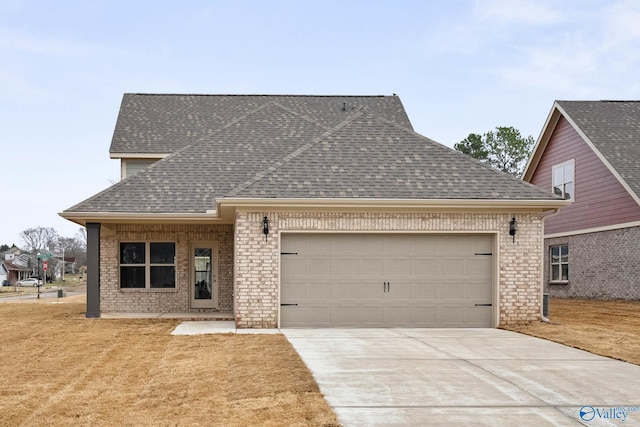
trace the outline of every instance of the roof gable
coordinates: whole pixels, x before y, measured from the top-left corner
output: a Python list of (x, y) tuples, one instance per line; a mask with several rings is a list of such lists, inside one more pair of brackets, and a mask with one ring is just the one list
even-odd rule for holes
[(632, 197), (640, 204), (640, 140), (640, 101), (556, 101), (544, 126), (523, 177), (527, 181), (531, 181), (537, 167), (560, 117), (565, 117), (600, 159), (627, 190)]

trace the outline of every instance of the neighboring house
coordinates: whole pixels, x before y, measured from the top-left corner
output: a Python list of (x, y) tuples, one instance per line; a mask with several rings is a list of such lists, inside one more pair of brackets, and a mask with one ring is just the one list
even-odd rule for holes
[(551, 296), (608, 299), (640, 299), (640, 291), (640, 198), (640, 101), (556, 101), (552, 108), (523, 177), (526, 181), (565, 197), (572, 204), (545, 221), (545, 289)]
[[(99, 317), (102, 312), (223, 312), (233, 316), (239, 328), (263, 328), (301, 326), (394, 326), (483, 327), (541, 319), (542, 242), (544, 215), (569, 203), (564, 199), (496, 170), (414, 132), (398, 96), (282, 96), (125, 94), (111, 145), (111, 157), (121, 159), (126, 179), (61, 213), (63, 217), (88, 227), (87, 317)], [(127, 166), (134, 158), (156, 162), (130, 175)]]
[(9, 280), (13, 284), (21, 280), (32, 276), (34, 270), (27, 254), (21, 254), (16, 256), (16, 251), (9, 253), (5, 253), (5, 258), (2, 262), (0, 270), (0, 280)]

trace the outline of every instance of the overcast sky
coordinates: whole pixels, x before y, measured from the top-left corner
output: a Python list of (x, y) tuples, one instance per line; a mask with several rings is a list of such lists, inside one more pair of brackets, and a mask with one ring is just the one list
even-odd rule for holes
[(2, 177), (0, 244), (22, 244), (18, 233), (34, 226), (54, 227), (64, 237), (73, 237), (80, 227), (56, 215), (119, 180), (119, 161), (109, 159), (108, 150), (123, 93), (304, 94), (399, 95), (417, 132), (451, 147), (471, 133), (481, 134), (500, 126), (512, 126), (537, 139), (554, 100), (640, 99), (640, 1), (634, 0), (445, 0), (233, 1), (197, 0), (154, 1), (84, 0), (1, 0), (0, 5), (0, 158)]

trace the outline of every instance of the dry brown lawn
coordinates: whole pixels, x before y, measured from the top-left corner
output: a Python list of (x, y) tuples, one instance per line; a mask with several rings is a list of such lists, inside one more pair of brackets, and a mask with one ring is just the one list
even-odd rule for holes
[(85, 319), (83, 297), (73, 297), (60, 304), (40, 302), (0, 303), (0, 394), (1, 398), (0, 426), (73, 426), (158, 425), (167, 426), (330, 425), (338, 425), (335, 416), (321, 394), (309, 371), (283, 335), (220, 335), (174, 336), (169, 334), (180, 321), (139, 319), (133, 320)]
[(537, 322), (530, 325), (509, 327), (508, 329), (546, 339), (601, 355), (640, 365), (640, 301), (601, 301), (574, 299), (551, 299), (549, 306), (549, 316), (551, 323)]

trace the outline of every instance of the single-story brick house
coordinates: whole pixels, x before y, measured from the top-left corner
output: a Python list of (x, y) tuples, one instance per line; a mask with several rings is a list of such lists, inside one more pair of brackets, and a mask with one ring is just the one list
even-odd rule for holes
[(501, 324), (535, 320), (541, 317), (542, 283), (542, 242), (545, 216), (569, 203), (547, 191), (500, 172), (414, 132), (398, 96), (293, 96), (124, 94), (109, 153), (122, 162), (122, 181), (61, 213), (63, 217), (87, 227), (88, 241), (87, 317), (99, 317), (102, 312), (187, 312), (218, 311), (232, 313), (238, 327), (259, 328), (302, 326), (365, 326), (494, 327)]
[(526, 181), (555, 192), (572, 203), (546, 222), (544, 246), (545, 264), (544, 284), (546, 293), (558, 297), (636, 300), (640, 299), (640, 210), (640, 101), (556, 101), (552, 107), (523, 177)]

